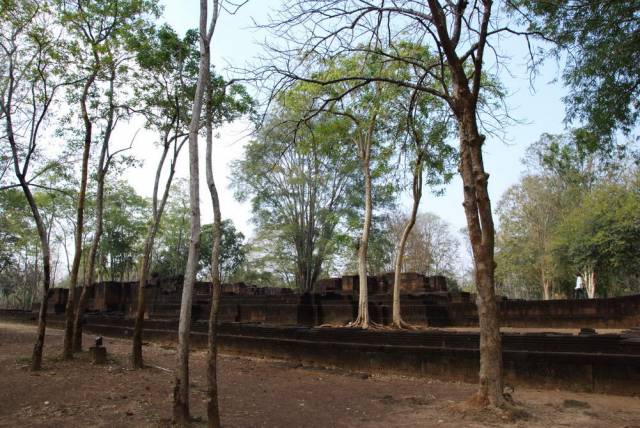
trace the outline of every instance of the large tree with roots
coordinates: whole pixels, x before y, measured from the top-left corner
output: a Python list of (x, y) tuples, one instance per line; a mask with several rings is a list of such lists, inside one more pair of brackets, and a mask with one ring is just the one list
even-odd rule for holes
[[(262, 69), (266, 78), (275, 77), (274, 92), (285, 88), (293, 81), (302, 81), (335, 87), (350, 82), (345, 91), (332, 94), (329, 102), (347, 96), (355, 89), (383, 82), (440, 98), (447, 104), (456, 120), (459, 140), (459, 172), (463, 181), (464, 207), (474, 260), (480, 332), (480, 358), (479, 389), (475, 398), (479, 405), (503, 407), (507, 405), (503, 391), (503, 370), (498, 311), (494, 285), (494, 225), (488, 189), (489, 174), (485, 171), (482, 151), (489, 122), (481, 120), (483, 111), (491, 116), (485, 89), (493, 83), (483, 75), (486, 52), (495, 51), (490, 38), (501, 33), (519, 33), (505, 25), (505, 17), (493, 12), (499, 8), (490, 0), (473, 2), (429, 0), (425, 2), (413, 0), (388, 1), (338, 0), (298, 0), (288, 5), (269, 26), (283, 43), (272, 48), (273, 62)], [(328, 57), (357, 51), (363, 55), (382, 55), (387, 63), (407, 63), (417, 71), (409, 80), (391, 75), (372, 75), (357, 68), (343, 75), (318, 78), (311, 72)], [(436, 54), (428, 59), (400, 51), (397, 44), (408, 41), (426, 46)], [(426, 77), (437, 82), (436, 86), (422, 84)]]

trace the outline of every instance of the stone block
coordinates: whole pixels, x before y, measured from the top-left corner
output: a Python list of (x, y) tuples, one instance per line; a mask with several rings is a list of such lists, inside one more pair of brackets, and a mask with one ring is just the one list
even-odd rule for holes
[(94, 364), (107, 364), (107, 354), (106, 347), (102, 346), (94, 346), (89, 348), (89, 353), (91, 360)]

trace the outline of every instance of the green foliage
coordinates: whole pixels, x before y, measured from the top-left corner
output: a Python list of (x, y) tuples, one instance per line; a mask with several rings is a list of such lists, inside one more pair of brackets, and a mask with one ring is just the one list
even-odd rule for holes
[[(189, 240), (189, 223), (190, 219), (188, 185), (185, 180), (178, 180), (173, 185), (164, 215), (162, 216), (160, 228), (157, 238), (151, 271), (164, 277), (175, 277), (183, 275), (187, 260)], [(244, 243), (244, 235), (236, 229), (232, 221), (228, 219), (221, 221), (222, 234), (221, 263), (221, 281), (226, 282), (237, 276), (237, 272), (245, 262), (247, 250)], [(202, 225), (199, 264), (200, 276), (204, 278), (210, 278), (210, 271), (212, 247), (212, 224)]]
[[(317, 276), (323, 263), (335, 250), (337, 232), (347, 226), (347, 222), (356, 216), (357, 209), (362, 203), (358, 195), (359, 166), (357, 156), (349, 140), (350, 136), (349, 122), (345, 118), (326, 116), (317, 117), (298, 127), (298, 122), (312, 96), (307, 86), (303, 84), (288, 92), (281, 100), (258, 136), (246, 146), (244, 158), (234, 163), (232, 179), (237, 199), (250, 200), (260, 240), (268, 236), (269, 245), (278, 247), (300, 265), (300, 275)], [(281, 265), (273, 269), (280, 272), (287, 270)], [(290, 265), (284, 258), (278, 258), (285, 264)], [(272, 259), (269, 266), (276, 262)]]
[(498, 206), (500, 222), (496, 245), (496, 277), (502, 293), (515, 297), (529, 298), (540, 297), (545, 286), (550, 287), (550, 295), (571, 295), (576, 271), (595, 273), (597, 295), (638, 293), (637, 269), (640, 253), (638, 249), (638, 229), (640, 225), (639, 195), (637, 178), (638, 168), (630, 161), (631, 145), (620, 146), (615, 153), (603, 152), (601, 143), (593, 140), (594, 134), (579, 130), (567, 135), (545, 135), (529, 149), (527, 160), (536, 173), (524, 177), (504, 194)]
[[(130, 47), (136, 52), (136, 57), (140, 70), (136, 73), (137, 83), (134, 87), (137, 109), (145, 115), (147, 127), (158, 131), (168, 139), (172, 136), (176, 138), (187, 134), (190, 121), (191, 107), (197, 83), (199, 58), (199, 38), (196, 30), (189, 30), (182, 39), (170, 26), (165, 24), (157, 28), (151, 27), (140, 30), (136, 38), (129, 42)], [(236, 119), (253, 111), (253, 103), (244, 86), (236, 83), (230, 84), (212, 70), (210, 83), (211, 87), (211, 97), (209, 101), (213, 107), (214, 128)]]
[[(586, 268), (593, 269), (598, 275), (600, 293), (631, 291), (616, 289), (621, 278), (627, 275), (638, 275), (640, 271), (639, 263), (640, 257), (640, 194), (624, 185), (615, 183), (603, 183), (594, 188), (582, 201), (570, 210), (558, 226), (554, 242), (554, 251), (559, 258), (566, 261), (574, 271), (581, 271)], [(635, 292), (639, 291), (636, 285)]]
[(138, 257), (141, 251), (146, 227), (147, 219), (150, 215), (149, 204), (147, 200), (138, 195), (130, 185), (124, 182), (117, 181), (107, 184), (105, 198), (104, 227), (103, 237), (100, 242), (99, 251), (102, 262), (97, 264), (103, 270), (102, 275), (108, 277), (112, 280), (119, 280), (137, 276), (137, 267)]
[(571, 193), (563, 189), (553, 177), (531, 175), (521, 178), (519, 183), (509, 188), (502, 197), (497, 208), (500, 227), (496, 237), (496, 264), (496, 278), (500, 291), (513, 297), (528, 298), (542, 298), (545, 285), (552, 287), (562, 276), (552, 253), (552, 241), (554, 237), (554, 231), (563, 214), (574, 202), (570, 198)]
[(186, 263), (188, 249), (189, 225), (189, 207), (188, 184), (183, 180), (178, 180), (172, 185), (170, 194), (165, 211), (161, 221), (158, 235), (156, 239), (156, 243), (151, 271), (165, 277), (175, 277), (183, 274)]
[(527, 152), (527, 162), (531, 167), (544, 173), (555, 176), (566, 186), (581, 187), (588, 188), (597, 182), (605, 179), (616, 180), (634, 163), (638, 163), (637, 154), (632, 151), (632, 144), (626, 144), (618, 145), (609, 140), (604, 140), (597, 135), (583, 128), (579, 128), (562, 135), (543, 134), (538, 142), (532, 145)]
[(603, 2), (594, 0), (546, 1), (522, 0), (513, 3), (523, 6), (530, 12), (527, 21), (530, 29), (557, 43), (558, 51), (566, 54), (566, 63), (563, 78), (572, 91), (565, 99), (569, 120), (580, 120), (600, 136), (611, 136), (618, 128), (628, 134), (638, 122), (640, 91), (640, 67), (640, 5), (637, 1), (629, 0)]
[[(247, 255), (247, 251), (244, 244), (244, 236), (241, 232), (237, 231), (233, 223), (230, 219), (226, 219), (221, 222), (221, 239), (220, 266), (221, 282), (225, 283), (237, 273), (242, 265), (246, 262)], [(200, 243), (200, 269), (204, 271), (206, 276), (211, 277), (211, 257), (213, 244), (212, 231), (213, 224), (202, 225)]]

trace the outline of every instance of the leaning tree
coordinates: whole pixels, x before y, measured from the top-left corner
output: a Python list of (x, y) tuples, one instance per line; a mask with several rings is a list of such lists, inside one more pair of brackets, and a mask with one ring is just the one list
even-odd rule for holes
[(43, 158), (41, 135), (44, 127), (51, 114), (50, 110), (61, 87), (65, 84), (61, 65), (58, 60), (62, 44), (59, 35), (55, 32), (56, 20), (48, 11), (49, 2), (25, 1), (21, 2), (4, 2), (0, 12), (3, 23), (0, 30), (0, 60), (2, 73), (0, 79), (0, 118), (3, 122), (4, 134), (0, 139), (7, 141), (10, 153), (2, 153), (2, 159), (9, 159), (14, 171), (18, 184), (9, 184), (1, 188), (21, 187), (36, 225), (42, 253), (43, 269), (42, 297), (39, 311), (37, 339), (33, 349), (31, 365), (32, 370), (40, 370), (45, 337), (49, 287), (51, 283), (51, 256), (48, 230), (42, 210), (31, 188), (41, 186), (38, 181), (51, 167), (53, 163), (42, 162)]

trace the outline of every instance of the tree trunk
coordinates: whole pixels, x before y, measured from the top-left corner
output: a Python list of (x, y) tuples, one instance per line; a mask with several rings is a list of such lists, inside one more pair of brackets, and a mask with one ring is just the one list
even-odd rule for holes
[(218, 402), (217, 377), (217, 333), (218, 313), (221, 291), (220, 259), (221, 253), (221, 218), (220, 203), (213, 173), (212, 159), (213, 131), (213, 110), (212, 102), (213, 94), (209, 76), (208, 75), (207, 119), (206, 117), (207, 132), (206, 155), (206, 178), (212, 202), (213, 212), (211, 269), (212, 285), (210, 311), (208, 325), (207, 387), (207, 404), (208, 426), (214, 428), (220, 428), (220, 420)]
[(157, 228), (157, 221), (153, 219), (148, 231), (145, 241), (141, 261), (139, 282), (138, 283), (138, 302), (132, 340), (132, 351), (131, 360), (133, 368), (139, 369), (144, 367), (142, 351), (142, 335), (145, 312), (146, 308), (145, 295), (145, 289), (150, 263), (150, 254), (152, 249)]
[(596, 272), (594, 268), (589, 267), (584, 270), (583, 274), (584, 282), (584, 286), (586, 291), (587, 297), (591, 299), (595, 298), (596, 286), (597, 279)]
[[(191, 210), (190, 241), (187, 262), (185, 271), (178, 332), (177, 368), (173, 397), (173, 417), (174, 423), (180, 426), (187, 425), (190, 419), (189, 402), (189, 338), (191, 323), (192, 299), (193, 289), (196, 278), (200, 244), (200, 219), (199, 186), (198, 134), (202, 109), (204, 92), (208, 82), (210, 62), (210, 35), (213, 31), (213, 27), (207, 31), (207, 0), (200, 0), (200, 54), (199, 71), (189, 131), (190, 206)], [(214, 0), (214, 11), (212, 21), (214, 28), (216, 23), (213, 19), (217, 17), (217, 1)]]
[(488, 190), (488, 175), (483, 168), (482, 147), (485, 138), (479, 134), (474, 109), (466, 109), (459, 117), (460, 149), (460, 172), (462, 177), (464, 190), (464, 207), (474, 259), (480, 334), (480, 357), (479, 390), (476, 398), (480, 405), (504, 406), (505, 402), (503, 391), (503, 372), (501, 342), (499, 323), (499, 307), (496, 300), (494, 285), (494, 237), (495, 233)]
[(400, 294), (402, 284), (401, 278), (404, 255), (406, 243), (413, 227), (416, 221), (417, 213), (422, 194), (422, 165), (420, 157), (417, 157), (413, 172), (413, 187), (412, 185), (413, 201), (412, 210), (409, 218), (403, 230), (398, 246), (395, 263), (393, 296), (392, 315), (392, 325), (396, 328), (403, 328), (405, 324), (402, 319), (401, 314)]
[(80, 186), (77, 204), (75, 239), (75, 251), (71, 273), (69, 287), (68, 298), (66, 306), (66, 316), (63, 345), (63, 359), (71, 359), (73, 356), (73, 334), (75, 307), (75, 295), (79, 272), (81, 259), (84, 218), (84, 210), (88, 176), (88, 165), (92, 140), (92, 124), (88, 114), (87, 101), (89, 91), (97, 75), (97, 68), (87, 80), (84, 86), (80, 102), (85, 130)]
[(14, 170), (24, 194), (27, 200), (35, 222), (41, 246), (43, 261), (43, 293), (39, 310), (37, 336), (32, 353), (31, 370), (36, 371), (41, 369), (43, 351), (46, 329), (49, 288), (51, 281), (51, 270), (49, 238), (42, 218), (25, 176), (26, 170), (29, 165), (28, 161), (25, 162), (25, 170), (21, 172), (18, 156), (18, 147), (13, 130), (11, 110), (11, 105), (12, 89), (10, 88), (8, 96), (8, 108), (3, 105), (2, 110), (4, 111), (6, 124), (6, 136), (11, 148)]
[(547, 278), (543, 269), (541, 273), (541, 280), (543, 291), (543, 300), (550, 300), (552, 297), (552, 281)]
[(48, 293), (51, 280), (51, 270), (49, 241), (43, 221), (32, 193), (26, 181), (22, 175), (18, 175), (22, 189), (27, 199), (35, 221), (42, 249), (43, 259), (43, 281), (42, 286), (43, 294), (41, 300), (39, 311), (38, 320), (37, 336), (32, 353), (31, 370), (36, 371), (40, 370), (42, 365), (42, 357), (46, 331), (47, 313), (49, 293)]
[(116, 74), (115, 65), (112, 65), (110, 79), (109, 106), (109, 112), (98, 165), (96, 203), (96, 229), (92, 241), (90, 249), (87, 269), (88, 271), (82, 289), (75, 315), (74, 323), (73, 352), (82, 352), (82, 323), (88, 295), (87, 294), (88, 287), (93, 285), (96, 258), (103, 230), (104, 194), (104, 189), (105, 179), (108, 171), (110, 160), (107, 156), (111, 135), (114, 124), (115, 106), (113, 102), (114, 98), (114, 83)]
[(175, 167), (179, 153), (182, 147), (183, 143), (178, 144), (174, 139), (175, 148), (163, 194), (159, 204), (158, 203), (158, 195), (159, 183), (163, 167), (170, 145), (167, 134), (164, 135), (165, 146), (160, 160), (158, 164), (154, 183), (153, 200), (153, 215), (152, 222), (149, 227), (143, 250), (138, 287), (138, 304), (137, 308), (132, 341), (132, 352), (131, 361), (134, 368), (143, 368), (144, 365), (142, 351), (142, 338), (144, 319), (146, 308), (146, 299), (145, 288), (150, 267), (151, 261), (151, 255), (153, 248), (155, 239), (169, 194), (172, 181), (175, 171)]
[(368, 286), (367, 263), (367, 254), (370, 230), (372, 219), (372, 182), (370, 168), (370, 161), (371, 141), (368, 136), (360, 143), (361, 165), (363, 174), (364, 182), (365, 212), (362, 233), (358, 248), (358, 265), (359, 287), (358, 314), (356, 320), (349, 325), (359, 327), (366, 329), (370, 327), (370, 320), (368, 308)]

